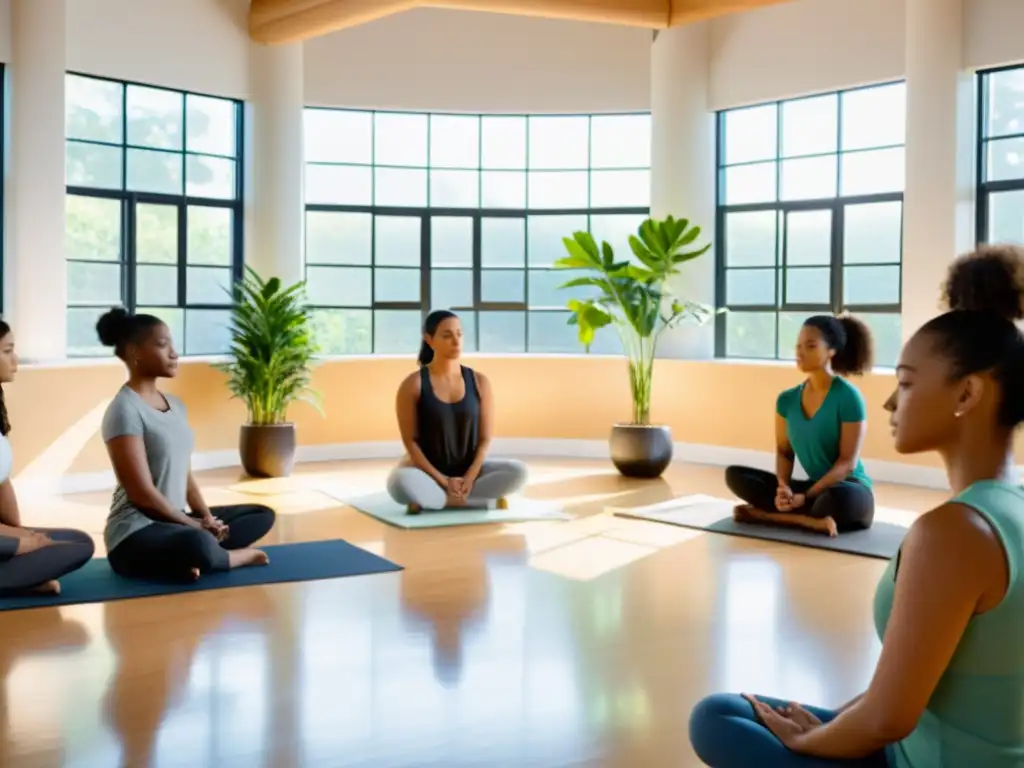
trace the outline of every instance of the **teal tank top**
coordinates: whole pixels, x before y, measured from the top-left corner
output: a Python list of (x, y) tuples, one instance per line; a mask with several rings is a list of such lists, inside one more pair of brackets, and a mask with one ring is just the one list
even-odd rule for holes
[[(1024, 488), (998, 481), (984, 481), (973, 484), (953, 499), (979, 512), (997, 533), (1006, 553), (1009, 571), (1008, 588), (1003, 600), (994, 609), (971, 618), (954, 654), (913, 733), (895, 746), (896, 768), (1017, 768), (1024, 765), (1024, 580), (1020, 571), (1024, 556)], [(874, 620), (879, 639), (883, 638), (892, 606), (899, 554), (889, 564), (878, 585), (874, 601)]]

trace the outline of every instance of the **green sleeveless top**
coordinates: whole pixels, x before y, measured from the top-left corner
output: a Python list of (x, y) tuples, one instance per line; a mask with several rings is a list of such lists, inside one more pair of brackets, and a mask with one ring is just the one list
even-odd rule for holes
[[(1006, 554), (1009, 570), (1008, 588), (1005, 597), (994, 609), (971, 618), (954, 654), (913, 733), (895, 746), (896, 768), (1016, 768), (1024, 765), (1024, 582), (1020, 568), (1024, 559), (1024, 488), (998, 481), (984, 481), (973, 484), (953, 499), (979, 512), (998, 534)], [(879, 639), (883, 638), (891, 610), (899, 560), (899, 554), (889, 564), (878, 585), (874, 601), (874, 620)]]

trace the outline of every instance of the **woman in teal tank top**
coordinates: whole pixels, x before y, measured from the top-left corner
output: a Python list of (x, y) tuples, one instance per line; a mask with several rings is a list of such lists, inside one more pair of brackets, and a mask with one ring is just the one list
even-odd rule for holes
[(1024, 766), (1024, 515), (1024, 492), (1014, 476), (1013, 436), (1024, 419), (1024, 339), (1014, 322), (1024, 319), (1024, 251), (1014, 246), (986, 247), (953, 264), (944, 291), (950, 311), (926, 323), (904, 347), (897, 370), (898, 387), (886, 404), (898, 452), (906, 454), (936, 451), (942, 456), (954, 496), (946, 503), (918, 517), (878, 585), (874, 608), (875, 626), (884, 644), (868, 690), (835, 713), (757, 697), (720, 694), (701, 701), (690, 719), (691, 742), (702, 760), (713, 767), (850, 766), (900, 768), (1007, 768)]

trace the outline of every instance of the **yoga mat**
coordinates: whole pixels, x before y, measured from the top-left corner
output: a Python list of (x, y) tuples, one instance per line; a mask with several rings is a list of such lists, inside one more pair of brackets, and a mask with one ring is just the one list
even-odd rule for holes
[(356, 497), (346, 494), (342, 489), (325, 487), (321, 491), (343, 503), (393, 526), (406, 529), (417, 529), (482, 524), (536, 521), (562, 521), (572, 519), (556, 505), (550, 502), (517, 497), (509, 497), (509, 508), (505, 510), (472, 508), (436, 511), (423, 511), (418, 514), (409, 514), (405, 506), (398, 504), (385, 492)]
[(735, 522), (732, 517), (732, 511), (737, 502), (700, 495), (679, 498), (651, 506), (632, 509), (615, 509), (614, 514), (621, 517), (664, 523), (716, 533), (778, 542), (887, 560), (895, 556), (907, 531), (905, 527), (883, 522), (875, 522), (869, 530), (843, 533), (834, 538), (800, 529)]
[(169, 584), (122, 578), (113, 572), (105, 559), (94, 558), (81, 569), (60, 579), (61, 594), (56, 596), (37, 595), (0, 598), (0, 611), (101, 602), (267, 584), (330, 579), (403, 570), (401, 566), (341, 540), (320, 541), (260, 547), (269, 555), (270, 562), (267, 566), (250, 567), (203, 575), (197, 581), (183, 584)]

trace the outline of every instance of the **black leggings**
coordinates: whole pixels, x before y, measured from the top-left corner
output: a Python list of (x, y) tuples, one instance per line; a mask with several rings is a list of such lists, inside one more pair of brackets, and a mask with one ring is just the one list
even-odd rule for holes
[(161, 581), (192, 581), (192, 569), (199, 569), (200, 573), (229, 570), (228, 550), (242, 549), (250, 546), (268, 533), (276, 520), (274, 510), (262, 505), (244, 504), (210, 507), (211, 514), (229, 526), (228, 536), (220, 542), (208, 531), (184, 525), (164, 522), (154, 522), (132, 534), (115, 546), (108, 554), (109, 564), (116, 573), (124, 577)]
[(91, 536), (84, 532), (72, 529), (30, 528), (30, 530), (45, 534), (55, 543), (21, 555), (16, 554), (19, 542), (17, 538), (0, 536), (0, 594), (7, 595), (22, 593), (46, 583), (60, 578), (82, 567), (93, 557), (95, 547)]
[[(830, 487), (808, 505), (791, 512), (817, 518), (832, 517), (840, 533), (871, 528), (874, 512), (874, 499), (871, 489), (859, 482), (847, 480)], [(728, 487), (736, 496), (757, 510), (768, 513), (780, 513), (775, 504), (778, 480), (774, 474), (758, 469), (740, 466), (731, 466), (726, 469), (725, 480)], [(795, 494), (803, 494), (814, 485), (810, 480), (791, 480), (790, 487)]]

